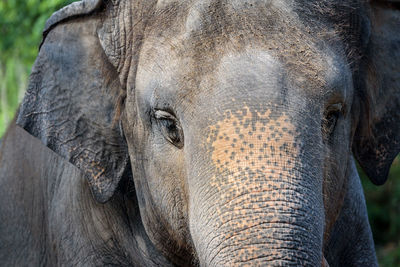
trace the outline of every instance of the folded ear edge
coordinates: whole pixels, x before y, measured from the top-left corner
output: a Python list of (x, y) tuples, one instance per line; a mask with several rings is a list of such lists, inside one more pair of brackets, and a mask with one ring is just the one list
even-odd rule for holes
[(103, 0), (84, 0), (75, 2), (53, 13), (49, 19), (47, 20), (42, 34), (43, 36), (42, 40), (39, 46), (39, 50), (41, 48), (46, 38), (48, 33), (56, 26), (60, 23), (76, 17), (88, 15), (101, 8), (103, 4)]

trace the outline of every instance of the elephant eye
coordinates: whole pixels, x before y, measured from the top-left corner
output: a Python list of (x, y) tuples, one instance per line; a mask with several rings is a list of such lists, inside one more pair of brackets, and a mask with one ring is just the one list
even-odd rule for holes
[(339, 103), (329, 106), (325, 113), (322, 125), (323, 132), (328, 139), (330, 135), (332, 135), (336, 127), (337, 123), (338, 120), (343, 113), (343, 105)]
[(157, 122), (158, 127), (159, 127), (161, 132), (166, 140), (175, 146), (179, 148), (182, 148), (184, 143), (183, 142), (183, 132), (178, 120), (177, 120), (175, 116), (170, 113), (166, 111), (160, 110), (156, 110), (154, 114), (154, 116)]

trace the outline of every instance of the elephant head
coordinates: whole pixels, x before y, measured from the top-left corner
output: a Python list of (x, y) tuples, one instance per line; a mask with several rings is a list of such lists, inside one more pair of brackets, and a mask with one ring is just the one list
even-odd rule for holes
[(384, 184), (391, 163), (400, 150), (400, 120), (398, 110), (400, 98), (398, 65), (400, 61), (399, 30), (399, 11), (383, 1), (378, 2), (284, 1), (149, 1), (87, 1), (76, 2), (54, 14), (46, 26), (44, 40), (30, 78), (29, 87), (19, 112), (18, 124), (59, 154), (65, 157), (85, 174), (95, 199), (103, 203), (109, 200), (124, 179), (133, 179), (142, 223), (151, 241), (173, 263), (179, 265), (199, 264), (205, 266), (265, 264), (278, 265), (317, 265), (324, 262), (323, 248), (342, 205), (353, 154), (374, 183)]

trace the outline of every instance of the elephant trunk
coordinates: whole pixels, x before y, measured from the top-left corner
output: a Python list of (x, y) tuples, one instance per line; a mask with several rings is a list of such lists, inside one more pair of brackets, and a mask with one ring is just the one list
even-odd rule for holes
[[(241, 190), (234, 184), (220, 194), (219, 200), (213, 199), (214, 206), (209, 209), (208, 216), (204, 215), (199, 217), (206, 220), (203, 225), (196, 225), (197, 229), (212, 229), (206, 233), (199, 233), (197, 244), (207, 244), (198, 250), (201, 264), (207, 266), (234, 266), (243, 265), (256, 266), (273, 265), (286, 266), (290, 265), (315, 266), (322, 265), (322, 242), (324, 217), (320, 207), (312, 205), (316, 203), (322, 203), (317, 198), (314, 188), (300, 187), (295, 183), (297, 179), (288, 177), (284, 181), (279, 177), (253, 173), (253, 181)], [(232, 177), (219, 177), (225, 180), (232, 180)], [(242, 184), (243, 179), (236, 177)]]
[(318, 138), (313, 137), (312, 133), (298, 130), (285, 115), (263, 118), (259, 115), (255, 118), (250, 118), (253, 124), (244, 129), (237, 127), (236, 118), (226, 119), (220, 123), (209, 139), (213, 169), (208, 171), (205, 178), (203, 173), (194, 174), (201, 181), (208, 181), (205, 185), (194, 188), (190, 214), (190, 226), (193, 240), (201, 266), (286, 266), (290, 265), (313, 266), (321, 266), (324, 261), (322, 253), (323, 246), (324, 214), (322, 171), (322, 161), (318, 153)]

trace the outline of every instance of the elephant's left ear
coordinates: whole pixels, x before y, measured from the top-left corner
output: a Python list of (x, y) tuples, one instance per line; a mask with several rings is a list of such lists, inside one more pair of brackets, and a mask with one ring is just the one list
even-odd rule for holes
[(359, 92), (360, 104), (360, 117), (353, 144), (353, 151), (360, 165), (372, 181), (374, 183), (378, 185), (383, 184), (387, 178), (391, 164), (400, 151), (400, 6), (398, 1), (376, 1), (370, 0), (370, 10), (371, 34), (367, 54), (362, 67), (361, 66), (362, 87)]
[(118, 95), (122, 90), (116, 70), (109, 62), (100, 43), (97, 32), (102, 23), (101, 10), (96, 10), (101, 6), (102, 0), (87, 0), (74, 3), (67, 7), (57, 12), (49, 19), (44, 32), (45, 37), (31, 74), (28, 88), (18, 115), (17, 124), (34, 136), (38, 138), (51, 149), (68, 160), (84, 172), (94, 196), (99, 202), (105, 202), (112, 196), (118, 185), (121, 178), (129, 167), (127, 147), (119, 126), (114, 120)]

